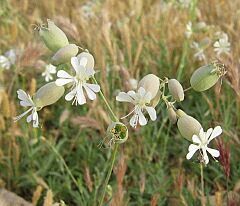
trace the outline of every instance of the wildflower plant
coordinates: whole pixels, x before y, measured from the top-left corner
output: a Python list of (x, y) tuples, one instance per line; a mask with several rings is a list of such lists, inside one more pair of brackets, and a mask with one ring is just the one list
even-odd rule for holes
[[(65, 90), (64, 85), (69, 90), (65, 97), (65, 101), (70, 101), (77, 106), (80, 106), (87, 103), (87, 98), (94, 101), (97, 97), (97, 93), (102, 99), (102, 101), (106, 107), (112, 121), (106, 131), (107, 135), (110, 139), (108, 143), (112, 148), (108, 171), (106, 177), (99, 195), (98, 205), (103, 205), (105, 194), (120, 144), (126, 143), (128, 139), (128, 124), (123, 124), (114, 112), (103, 93), (99, 84), (95, 78), (94, 61), (93, 55), (86, 49), (79, 54), (80, 47), (69, 42), (66, 34), (50, 20), (48, 20), (48, 27), (42, 26), (38, 28), (40, 36), (47, 47), (54, 53), (51, 59), (51, 63), (56, 66), (57, 74), (56, 80), (49, 83), (43, 86), (31, 97), (21, 89), (17, 91), (21, 106), (30, 108), (21, 115), (14, 119), (18, 120), (30, 112), (32, 113), (27, 117), (27, 122), (33, 121), (33, 127), (38, 127), (39, 124), (38, 113), (43, 107), (56, 103), (63, 95)], [(208, 147), (209, 142), (222, 133), (222, 130), (220, 126), (210, 129), (205, 133), (202, 128), (201, 124), (194, 118), (177, 108), (176, 104), (185, 100), (185, 91), (179, 81), (175, 79), (160, 78), (154, 74), (147, 74), (138, 82), (135, 90), (125, 91), (121, 91), (116, 97), (116, 101), (121, 102), (129, 103), (132, 107), (129, 113), (121, 119), (131, 116), (129, 122), (130, 126), (134, 128), (147, 125), (149, 117), (153, 121), (157, 121), (157, 114), (156, 107), (161, 101), (165, 104), (171, 122), (176, 123), (179, 130), (182, 136), (193, 143), (189, 147), (189, 152), (186, 159), (191, 159), (195, 152), (199, 150), (206, 165), (209, 161), (207, 151), (215, 158), (219, 157), (219, 152)], [(201, 67), (194, 72), (190, 80), (191, 88), (197, 92), (204, 91), (214, 86), (219, 79), (226, 73), (225, 66), (219, 62), (214, 62)], [(65, 166), (74, 183), (78, 186), (77, 181), (71, 173), (61, 155), (57, 153), (57, 149), (52, 150), (58, 155)], [(43, 76), (48, 80), (52, 80), (52, 76), (55, 72), (48, 71)]]

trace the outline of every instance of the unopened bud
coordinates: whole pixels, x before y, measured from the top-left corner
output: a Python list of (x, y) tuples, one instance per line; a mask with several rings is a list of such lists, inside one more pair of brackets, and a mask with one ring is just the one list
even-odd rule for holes
[(175, 100), (179, 102), (184, 100), (184, 93), (182, 85), (175, 79), (172, 79), (168, 80), (168, 85), (169, 91)]
[(190, 141), (192, 141), (192, 137), (194, 134), (197, 135), (199, 134), (200, 130), (202, 127), (200, 123), (195, 119), (192, 117), (188, 115), (182, 115), (178, 120), (177, 125), (180, 132), (183, 137)]
[(156, 75), (152, 74), (149, 74), (145, 76), (139, 81), (138, 86), (138, 88), (143, 87), (146, 91), (151, 93), (152, 97), (153, 100), (158, 93), (160, 84), (159, 79)]
[(84, 61), (82, 62), (86, 62), (86, 64), (85, 68), (89, 69), (93, 69), (94, 67), (94, 59), (93, 55), (89, 54), (91, 53), (85, 52), (81, 52), (78, 56), (77, 54), (77, 58), (79, 59), (79, 62)]
[(48, 28), (42, 27), (40, 28), (39, 33), (40, 36), (44, 42), (47, 47), (54, 52), (58, 51), (61, 48), (69, 44), (67, 37), (63, 31), (58, 27), (54, 24), (54, 22), (48, 19), (47, 21), (48, 23)]
[(191, 77), (190, 82), (192, 88), (197, 91), (204, 91), (210, 88), (216, 84), (220, 77), (221, 77), (226, 74), (225, 66), (222, 64), (217, 62), (213, 62), (213, 63), (201, 67), (194, 72)]
[(35, 95), (33, 96), (33, 100), (36, 106), (37, 107), (41, 108), (46, 106), (49, 105), (53, 104), (59, 100), (63, 95), (65, 90), (63, 86), (58, 86), (54, 83), (56, 82), (51, 82), (46, 84), (39, 89), (37, 91)]
[(171, 123), (175, 124), (177, 121), (177, 115), (174, 109), (170, 106), (171, 107), (168, 107), (167, 111), (169, 119), (171, 122)]
[(78, 52), (78, 47), (74, 44), (70, 44), (58, 50), (52, 58), (51, 61), (52, 59), (52, 64), (57, 66), (58, 65), (63, 64), (69, 62), (70, 62), (71, 57), (76, 56)]
[(113, 139), (115, 143), (121, 144), (125, 142), (128, 138), (128, 130), (127, 128), (123, 123), (119, 122), (112, 122), (109, 126), (107, 130), (108, 135)]

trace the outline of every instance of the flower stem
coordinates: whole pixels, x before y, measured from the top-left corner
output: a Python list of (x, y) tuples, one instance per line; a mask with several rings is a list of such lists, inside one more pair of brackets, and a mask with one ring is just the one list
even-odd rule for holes
[[(108, 109), (108, 110), (114, 121), (120, 121), (118, 119), (111, 108), (104, 95), (102, 91), (101, 92), (101, 89), (99, 93), (106, 106)], [(96, 81), (95, 77), (92, 77), (93, 81), (97, 84), (98, 84), (97, 79)]]
[[(109, 180), (111, 176), (117, 153), (119, 145), (118, 144), (114, 144), (114, 148), (110, 158), (110, 166), (108, 170), (106, 178), (104, 182), (103, 189), (102, 193), (100, 197), (99, 206), (102, 206), (106, 192), (106, 190)], [(114, 121), (119, 122), (119, 120), (112, 110), (110, 105), (106, 99), (101, 89), (99, 93), (107, 108), (113, 120)], [(97, 84), (98, 84), (97, 80), (93, 77), (92, 76), (93, 81)]]
[(106, 178), (104, 182), (102, 195), (101, 195), (100, 199), (99, 206), (102, 206), (106, 191), (107, 186), (111, 175), (112, 173), (113, 168), (116, 157), (117, 152), (119, 144), (115, 144), (114, 147), (112, 154), (111, 153), (110, 167), (107, 174)]
[(204, 191), (204, 180), (203, 167), (203, 163), (200, 163), (201, 178), (201, 202), (202, 206), (205, 206), (205, 202)]

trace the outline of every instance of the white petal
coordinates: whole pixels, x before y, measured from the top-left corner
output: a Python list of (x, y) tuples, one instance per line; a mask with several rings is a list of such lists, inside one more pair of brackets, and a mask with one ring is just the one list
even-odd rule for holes
[(136, 99), (136, 92), (131, 90), (127, 92), (128, 95), (134, 99)]
[(152, 107), (150, 107), (146, 106), (146, 109), (152, 121), (155, 121), (157, 119), (156, 110)]
[(59, 70), (57, 73), (57, 77), (62, 78), (71, 79), (74, 77), (70, 75), (70, 74), (63, 70)]
[(207, 147), (207, 151), (214, 157), (219, 157), (220, 156), (220, 152), (218, 150), (210, 148)]
[(37, 112), (34, 112), (33, 117), (34, 117), (33, 120), (33, 127), (35, 128), (39, 126), (38, 116)]
[(85, 83), (86, 86), (90, 88), (90, 89), (96, 93), (100, 91), (100, 86), (96, 84), (93, 84)]
[(72, 80), (74, 79), (63, 79), (59, 78), (61, 79), (57, 79), (55, 82), (57, 86), (62, 86), (67, 84), (74, 81)]
[(197, 135), (193, 135), (192, 137), (192, 141), (195, 143), (200, 144), (201, 142), (201, 141)]
[(77, 57), (72, 57), (71, 59), (71, 63), (75, 71), (78, 72), (79, 71), (79, 67), (80, 65)]
[(139, 118), (139, 124), (142, 126), (147, 124), (147, 121), (141, 110), (138, 112)]
[(66, 102), (67, 101), (71, 101), (74, 97), (76, 94), (76, 89), (74, 89), (68, 93), (65, 97)]
[(145, 89), (142, 87), (141, 86), (138, 90), (138, 94), (139, 93), (141, 97), (144, 97), (146, 93)]
[(138, 120), (138, 116), (139, 115), (135, 114), (131, 117), (130, 121), (130, 125), (135, 128), (137, 125)]
[(84, 67), (86, 67), (87, 63), (87, 58), (85, 57), (81, 57), (79, 61), (80, 61), (80, 65)]
[(213, 129), (211, 128), (209, 128), (206, 133), (206, 136), (207, 140), (212, 133)]
[(152, 96), (150, 92), (147, 92), (144, 97), (145, 101), (146, 101), (150, 102), (152, 98)]
[(82, 105), (86, 103), (86, 99), (84, 95), (82, 86), (78, 86), (77, 89), (77, 100), (79, 105)]
[(222, 132), (222, 130), (220, 126), (218, 126), (214, 128), (212, 133), (208, 141), (208, 143), (213, 139), (220, 135)]
[(192, 144), (191, 144), (188, 149), (189, 152), (188, 153), (186, 156), (186, 157), (188, 160), (191, 159), (194, 154), (199, 148), (199, 146)]
[(20, 119), (32, 110), (34, 108), (31, 108), (29, 109), (20, 115), (18, 115), (18, 116), (13, 118), (14, 122), (18, 121)]
[(127, 93), (123, 92), (118, 92), (120, 93), (116, 96), (116, 100), (122, 102), (133, 102), (133, 100)]
[(30, 114), (27, 118), (27, 123), (31, 122), (32, 120), (32, 114)]
[(86, 84), (82, 86), (85, 88), (85, 89), (88, 96), (90, 100), (92, 100), (96, 99), (96, 95)]
[(17, 91), (18, 97), (21, 101), (20, 100), (20, 105), (24, 107), (29, 106), (33, 106), (34, 104), (32, 101), (31, 97), (29, 95), (28, 96), (26, 92), (20, 89)]

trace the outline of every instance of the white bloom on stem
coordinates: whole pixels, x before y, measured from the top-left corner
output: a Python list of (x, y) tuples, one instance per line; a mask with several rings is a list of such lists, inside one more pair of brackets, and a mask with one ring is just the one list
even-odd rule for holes
[(217, 54), (217, 56), (219, 56), (223, 53), (224, 53), (229, 55), (230, 49), (231, 44), (230, 43), (228, 40), (228, 35), (226, 33), (222, 33), (221, 36), (218, 41), (215, 42), (213, 46), (214, 46), (214, 50)]
[(191, 37), (193, 33), (192, 22), (188, 22), (186, 26), (185, 36), (188, 38), (190, 38)]
[(100, 86), (96, 84), (91, 84), (86, 82), (95, 74), (95, 72), (93, 68), (86, 67), (88, 59), (85, 57), (76, 58), (78, 57), (72, 57), (71, 59), (71, 63), (76, 74), (73, 76), (63, 70), (61, 70), (57, 72), (57, 76), (60, 78), (56, 80), (56, 85), (61, 86), (71, 83), (72, 85), (71, 90), (65, 97), (66, 100), (69, 101), (73, 100), (72, 104), (81, 105), (85, 104), (86, 102), (86, 97), (85, 97), (83, 89), (84, 89), (89, 99), (92, 100), (96, 99), (96, 93), (100, 91)]
[(196, 53), (194, 55), (195, 59), (196, 57), (199, 61), (203, 61), (207, 58), (206, 57), (204, 53), (204, 48), (200, 46), (200, 44), (196, 42), (193, 42), (191, 46), (191, 48), (195, 49)]
[(138, 124), (138, 123), (142, 126), (147, 124), (147, 120), (144, 115), (143, 112), (145, 110), (147, 111), (152, 121), (154, 121), (157, 119), (155, 107), (146, 106), (151, 103), (149, 102), (152, 100), (152, 96), (150, 92), (148, 92), (142, 87), (140, 87), (137, 92), (133, 91), (132, 90), (126, 93), (125, 92), (121, 92), (117, 95), (116, 100), (122, 102), (128, 102), (133, 104), (134, 105), (134, 109), (127, 115), (124, 117), (123, 118), (127, 117), (133, 113), (133, 115), (131, 119), (130, 120), (130, 124), (132, 127), (136, 127)]
[(45, 66), (45, 70), (42, 74), (42, 76), (45, 76), (45, 81), (48, 82), (51, 80), (53, 80), (52, 74), (56, 74), (56, 67), (51, 64), (49, 64)]
[(210, 153), (213, 158), (215, 157), (219, 157), (220, 154), (218, 150), (207, 147), (210, 142), (211, 141), (222, 133), (222, 130), (220, 126), (217, 126), (213, 129), (211, 128), (206, 131), (208, 132), (204, 132), (202, 128), (201, 129), (199, 135), (193, 135), (192, 140), (195, 144), (191, 144), (188, 149), (189, 152), (188, 153), (186, 157), (188, 160), (191, 159), (194, 154), (197, 150), (199, 150), (203, 160), (204, 160), (204, 163), (207, 164), (209, 163), (209, 159), (207, 153), (207, 152)]
[(10, 69), (11, 66), (15, 64), (17, 56), (15, 50), (13, 49), (11, 49), (4, 54), (5, 55), (0, 55), (0, 68), (7, 69), (7, 70)]
[(32, 99), (29, 94), (28, 94), (24, 91), (20, 89), (17, 91), (18, 97), (18, 98), (20, 101), (20, 105), (24, 107), (30, 107), (29, 109), (20, 115), (14, 118), (15, 123), (17, 121), (27, 114), (31, 112), (31, 114), (27, 117), (27, 121), (28, 123), (32, 121), (33, 123), (33, 127), (38, 127), (39, 123), (37, 111), (37, 108), (34, 103)]

